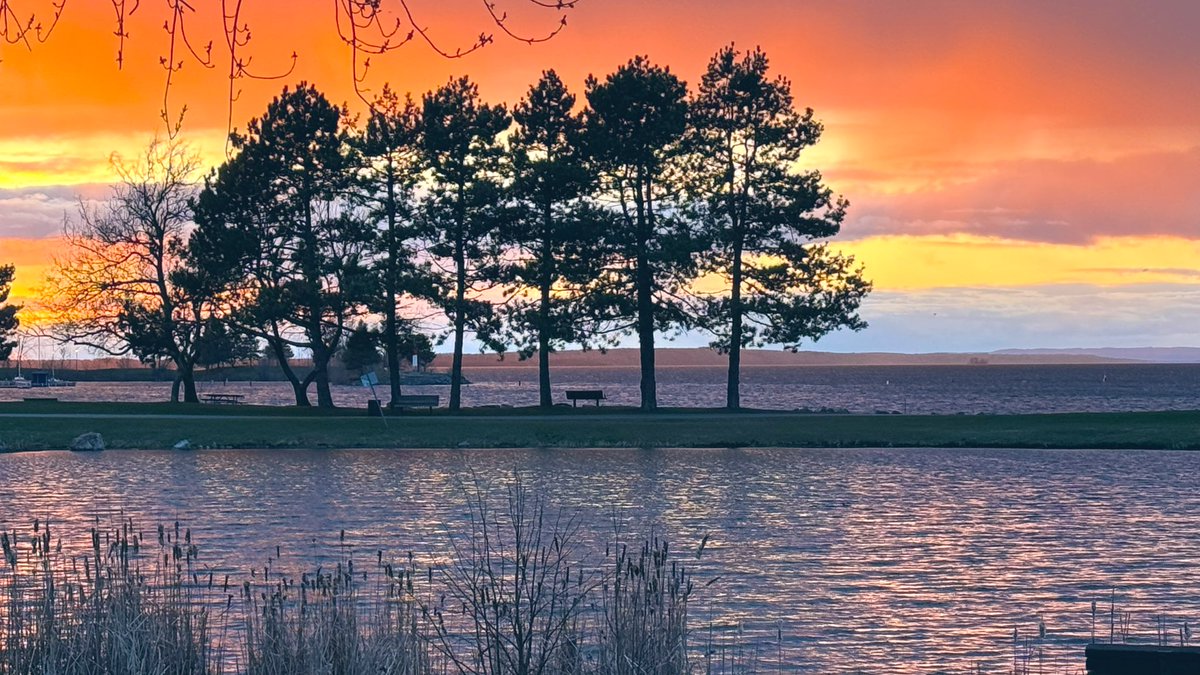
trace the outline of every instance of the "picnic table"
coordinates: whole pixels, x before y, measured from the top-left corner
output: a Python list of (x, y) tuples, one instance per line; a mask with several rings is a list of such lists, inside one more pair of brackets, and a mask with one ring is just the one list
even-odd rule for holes
[(214, 404), (241, 404), (245, 396), (241, 394), (223, 393), (207, 393), (200, 396), (202, 402)]

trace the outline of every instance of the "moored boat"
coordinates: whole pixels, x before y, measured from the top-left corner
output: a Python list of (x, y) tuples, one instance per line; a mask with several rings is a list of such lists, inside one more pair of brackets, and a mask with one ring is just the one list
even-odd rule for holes
[(35, 388), (60, 387), (74, 387), (76, 382), (58, 379), (51, 373), (42, 371), (31, 373), (31, 378), (29, 381), (29, 386)]

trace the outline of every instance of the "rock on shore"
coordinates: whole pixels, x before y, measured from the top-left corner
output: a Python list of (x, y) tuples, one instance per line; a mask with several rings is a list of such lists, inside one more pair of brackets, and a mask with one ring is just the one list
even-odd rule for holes
[(100, 451), (105, 449), (104, 441), (101, 435), (95, 432), (88, 432), (76, 437), (71, 443), (70, 450), (75, 451)]

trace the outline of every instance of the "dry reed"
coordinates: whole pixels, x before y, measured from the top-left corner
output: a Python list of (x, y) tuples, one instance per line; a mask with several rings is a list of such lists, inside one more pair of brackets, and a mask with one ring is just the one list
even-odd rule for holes
[(149, 542), (129, 520), (112, 529), (91, 528), (91, 548), (67, 554), (46, 523), (35, 522), (32, 531), (0, 533), (4, 558), (0, 567), (0, 675), (101, 673), (189, 675), (207, 673), (243, 673), (247, 675), (424, 674), (548, 675), (552, 673), (612, 675), (750, 672), (749, 660), (712, 659), (711, 640), (693, 640), (688, 607), (697, 589), (691, 572), (665, 541), (655, 536), (627, 541), (616, 535), (600, 557), (584, 549), (575, 519), (566, 512), (553, 510), (519, 483), (499, 496), (477, 488), (467, 496), (471, 515), (467, 531), (453, 535), (450, 561), (421, 568), (411, 554), (399, 564), (386, 560), (381, 550), (368, 561), (358, 560), (342, 532), (335, 566), (291, 576), (277, 570), (277, 556), (239, 583), (196, 568), (198, 551), (187, 529), (161, 527)]

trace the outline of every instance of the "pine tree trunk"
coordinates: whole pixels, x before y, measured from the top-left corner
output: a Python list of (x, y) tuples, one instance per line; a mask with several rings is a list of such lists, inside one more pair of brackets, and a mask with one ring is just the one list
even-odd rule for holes
[(385, 352), (387, 363), (390, 395), (392, 404), (401, 396), (400, 371), (400, 363), (398, 337), (397, 315), (395, 307), (395, 293), (389, 289), (388, 298), (388, 305), (389, 311), (386, 312), (385, 329)]
[(539, 406), (544, 409), (553, 408), (550, 372), (550, 355), (551, 287), (554, 280), (550, 270), (554, 260), (553, 250), (550, 243), (552, 219), (549, 203), (544, 210), (543, 231), (543, 246), (541, 263), (538, 348), (539, 358)]
[(391, 406), (401, 395), (399, 346), (398, 342), (397, 287), (396, 275), (399, 255), (399, 244), (396, 239), (396, 207), (395, 180), (389, 159), (389, 170), (387, 178), (388, 230), (388, 266), (385, 271), (386, 296), (384, 345), (388, 371)]
[(455, 257), (456, 273), (454, 332), (454, 348), (451, 372), (451, 387), (449, 405), (450, 411), (458, 411), (461, 407), (463, 345), (465, 332), (465, 324), (466, 262), (461, 237), (456, 245)]
[(449, 405), (450, 411), (458, 411), (461, 407), (462, 368), (463, 354), (463, 345), (465, 329), (465, 318), (463, 314), (462, 302), (460, 298), (458, 305), (459, 309), (456, 313), (454, 325), (454, 350), (452, 359), (451, 380), (451, 387)]
[(650, 200), (652, 185), (645, 181), (639, 172), (638, 180), (637, 215), (638, 220), (637, 281), (637, 331), (639, 342), (641, 411), (651, 412), (657, 410), (657, 399), (655, 365), (654, 276), (647, 249), (653, 233), (653, 206)]
[(295, 405), (299, 407), (312, 407), (307, 397), (307, 384), (300, 381), (300, 380), (293, 378), (291, 382), (293, 389), (295, 400)]
[(327, 363), (322, 363), (316, 371), (314, 379), (316, 386), (318, 401), (318, 407), (325, 408), (334, 408), (334, 403), (332, 396)]
[(328, 365), (335, 351), (330, 349), (319, 338), (313, 342), (317, 345), (312, 350), (313, 370), (305, 377), (306, 381), (315, 383), (318, 401), (317, 405), (321, 408), (334, 408), (329, 379)]
[(743, 327), (742, 286), (742, 246), (739, 240), (734, 247), (731, 278), (732, 286), (730, 301), (731, 323), (727, 388), (727, 409), (732, 410), (740, 410), (740, 363)]
[(284, 375), (291, 385), (293, 389), (295, 400), (295, 405), (299, 407), (309, 407), (310, 404), (307, 398), (307, 383), (302, 383), (291, 368), (288, 362), (286, 354), (284, 350), (284, 342), (276, 340), (268, 340), (268, 343)]
[(549, 341), (543, 333), (539, 340), (539, 406), (545, 409), (552, 408), (553, 404), (551, 386), (550, 367), (549, 363), (550, 355)]
[(653, 411), (657, 409), (655, 365), (654, 311), (652, 289), (652, 277), (646, 260), (642, 257), (638, 263), (638, 312), (637, 331), (639, 340), (641, 377), (640, 381), (641, 407), (642, 411)]
[(183, 390), (183, 399), (185, 403), (198, 403), (199, 401), (195, 381), (195, 375), (192, 366), (189, 365), (179, 370), (179, 379), (182, 384)]

